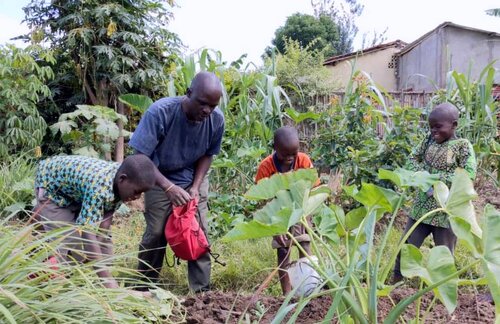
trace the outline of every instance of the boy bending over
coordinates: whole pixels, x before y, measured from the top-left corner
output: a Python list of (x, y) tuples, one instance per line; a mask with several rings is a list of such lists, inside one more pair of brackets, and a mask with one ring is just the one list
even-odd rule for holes
[[(155, 167), (149, 158), (144, 155), (135, 155), (127, 157), (122, 163), (109, 162), (93, 158), (81, 156), (58, 156), (47, 159), (40, 162), (37, 169), (35, 183), (35, 194), (37, 202), (34, 212), (42, 222), (45, 232), (57, 228), (68, 227), (68, 231), (63, 234), (65, 236), (58, 248), (56, 258), (61, 262), (86, 258), (92, 260), (100, 260), (112, 254), (112, 243), (108, 233), (111, 223), (113, 213), (120, 203), (137, 199), (144, 192), (152, 188), (155, 184)], [(107, 268), (100, 266), (97, 273), (100, 278), (104, 279), (104, 285), (109, 288), (119, 288), (118, 284)], [(97, 232), (82, 231), (78, 229), (78, 225), (90, 225), (99, 228)], [(79, 255), (82, 251), (84, 256)]]

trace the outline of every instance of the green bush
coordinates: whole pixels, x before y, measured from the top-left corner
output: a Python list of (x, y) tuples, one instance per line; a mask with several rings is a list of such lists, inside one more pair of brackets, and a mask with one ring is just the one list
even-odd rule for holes
[(33, 154), (33, 152), (29, 152), (22, 155), (16, 156), (12, 156), (0, 161), (0, 219), (20, 213), (27, 214), (26, 210), (30, 210), (33, 206), (34, 194), (34, 182), (36, 166), (36, 160), (27, 156)]

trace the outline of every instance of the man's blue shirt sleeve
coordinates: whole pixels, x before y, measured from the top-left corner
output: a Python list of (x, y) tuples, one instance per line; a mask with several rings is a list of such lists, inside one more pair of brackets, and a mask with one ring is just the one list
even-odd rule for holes
[(137, 151), (151, 157), (161, 138), (163, 133), (163, 122), (159, 116), (158, 116), (156, 107), (153, 105), (147, 110), (141, 119), (128, 144)]

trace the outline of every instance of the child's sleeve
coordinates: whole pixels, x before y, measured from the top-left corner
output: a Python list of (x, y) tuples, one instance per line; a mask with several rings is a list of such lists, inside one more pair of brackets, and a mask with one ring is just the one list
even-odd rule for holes
[(467, 140), (460, 148), (458, 155), (458, 166), (465, 169), (471, 179), (474, 180), (476, 176), (477, 163), (473, 147), (471, 143)]
[(265, 163), (266, 161), (267, 160), (263, 160), (259, 165), (256, 175), (255, 179), (255, 183), (259, 182), (261, 179), (270, 177), (273, 174), (271, 170), (267, 164)]

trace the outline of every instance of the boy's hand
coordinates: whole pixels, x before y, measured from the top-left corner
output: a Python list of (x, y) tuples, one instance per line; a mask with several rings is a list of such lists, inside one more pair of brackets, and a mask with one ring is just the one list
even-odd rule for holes
[(283, 234), (281, 235), (277, 235), (273, 237), (280, 246), (286, 247), (287, 235), (288, 234)]
[(176, 185), (174, 185), (171, 189), (166, 192), (167, 198), (171, 201), (174, 206), (178, 206), (183, 205), (187, 203), (192, 199), (189, 193), (187, 192), (182, 188)]

